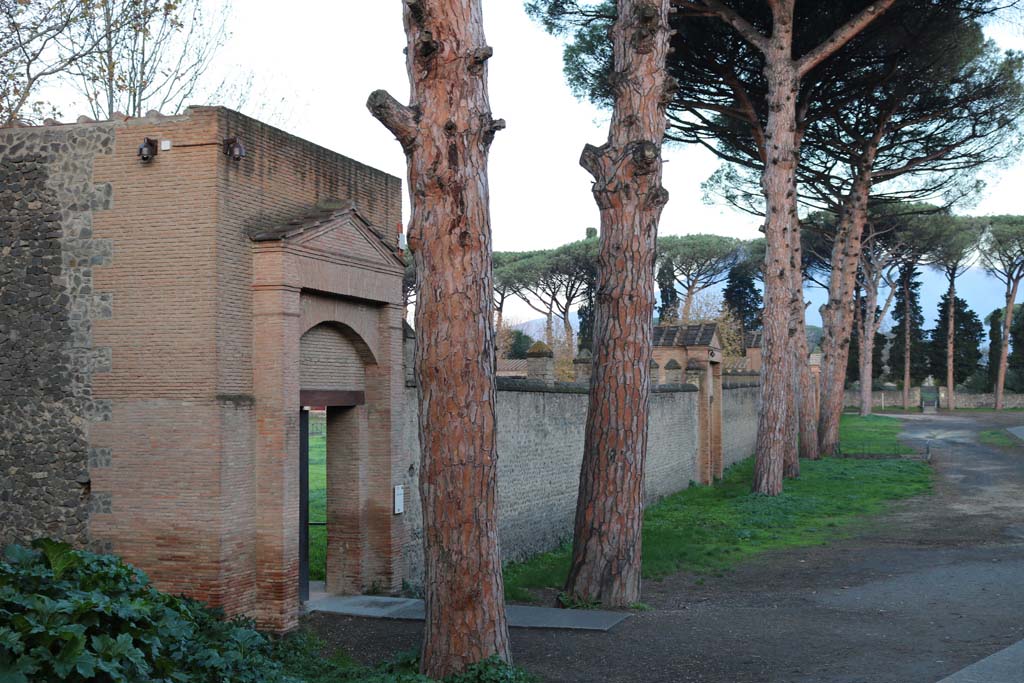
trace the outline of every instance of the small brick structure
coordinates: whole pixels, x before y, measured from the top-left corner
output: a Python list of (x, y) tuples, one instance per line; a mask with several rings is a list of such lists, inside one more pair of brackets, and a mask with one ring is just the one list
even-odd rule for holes
[[(0, 130), (0, 201), (4, 206), (0, 236), (0, 402), (0, 520), (0, 543), (49, 535), (117, 554), (147, 570), (159, 587), (256, 616), (262, 626), (281, 631), (295, 625), (299, 609), (299, 429), (303, 390), (362, 393), (361, 404), (328, 408), (328, 441), (348, 444), (346, 452), (331, 458), (332, 544), (348, 548), (345, 558), (329, 557), (331, 582), (339, 590), (359, 591), (375, 582), (387, 590), (399, 588), (404, 529), (380, 500), (391, 502), (392, 481), (405, 475), (394, 467), (399, 422), (390, 415), (404, 391), (402, 261), (396, 254), (401, 216), (401, 180), (226, 109), (196, 106), (179, 115)], [(237, 161), (224, 152), (226, 138), (241, 139), (248, 154)], [(141, 160), (136, 151), (147, 137), (158, 150), (150, 161)]]
[(686, 379), (699, 388), (698, 415), (700, 440), (699, 447), (698, 482), (706, 485), (722, 477), (724, 466), (722, 447), (722, 403), (723, 399), (722, 368), (723, 356), (716, 323), (699, 323), (697, 324), (660, 326), (654, 328), (653, 342), (654, 346), (651, 370), (654, 384), (669, 383), (682, 378), (681, 368), (686, 368)]

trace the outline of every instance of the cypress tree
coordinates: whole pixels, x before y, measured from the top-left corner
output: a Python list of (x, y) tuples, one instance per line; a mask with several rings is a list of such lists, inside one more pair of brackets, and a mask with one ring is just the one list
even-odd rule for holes
[(890, 375), (898, 381), (904, 377), (904, 361), (906, 338), (906, 324), (908, 303), (910, 311), (910, 375), (912, 384), (920, 384), (929, 374), (928, 364), (925, 352), (926, 343), (924, 329), (924, 318), (919, 298), (921, 284), (918, 279), (920, 272), (915, 268), (900, 268), (900, 281), (902, 285), (897, 288), (892, 309), (894, 324), (893, 331), (895, 335), (889, 353)]
[(755, 283), (754, 273), (748, 264), (744, 263), (737, 265), (730, 269), (723, 295), (724, 304), (728, 307), (734, 317), (741, 322), (744, 332), (750, 332), (760, 329), (761, 310), (763, 303), (762, 296)]
[(664, 262), (658, 267), (656, 279), (660, 294), (660, 304), (658, 308), (658, 325), (664, 325), (678, 323), (680, 299), (676, 287), (674, 272), (671, 263)]

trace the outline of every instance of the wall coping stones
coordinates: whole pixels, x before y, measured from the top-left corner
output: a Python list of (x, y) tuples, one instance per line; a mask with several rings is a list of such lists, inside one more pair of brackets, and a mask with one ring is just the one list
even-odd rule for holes
[[(550, 384), (535, 380), (509, 377), (498, 377), (497, 382), (498, 391), (531, 392), (574, 394), (589, 394), (589, 383), (557, 382)], [(676, 384), (653, 385), (651, 390), (655, 393), (684, 393), (697, 392), (698, 388), (692, 384)]]

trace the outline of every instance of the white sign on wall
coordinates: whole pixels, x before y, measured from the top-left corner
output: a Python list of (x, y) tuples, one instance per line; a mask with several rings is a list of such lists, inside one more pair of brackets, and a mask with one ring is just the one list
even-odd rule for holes
[(404, 513), (404, 485), (396, 485), (394, 488), (394, 502), (393, 507), (395, 515), (402, 514)]

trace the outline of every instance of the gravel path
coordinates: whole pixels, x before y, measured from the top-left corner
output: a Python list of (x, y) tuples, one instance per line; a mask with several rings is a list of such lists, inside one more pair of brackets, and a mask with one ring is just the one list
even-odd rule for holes
[[(784, 551), (764, 555), (721, 578), (706, 578), (701, 586), (687, 573), (645, 585), (644, 601), (654, 609), (641, 612), (606, 634), (520, 629), (511, 631), (515, 662), (551, 682), (880, 683), (933, 683), (1024, 639), (1024, 447), (1001, 449), (979, 445), (976, 434), (981, 430), (1021, 425), (1024, 414), (967, 414), (905, 417), (908, 441), (921, 447), (928, 442), (939, 477), (935, 495), (902, 502), (889, 513), (862, 523), (853, 537), (828, 546)], [(419, 646), (422, 625), (315, 614), (306, 620), (333, 646), (340, 646), (361, 660), (375, 661)]]

